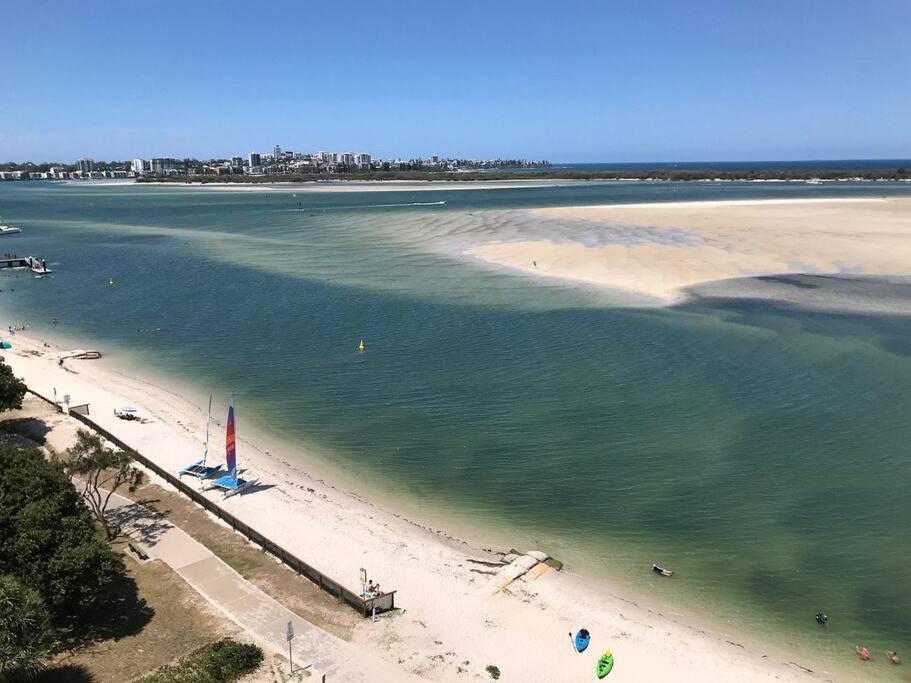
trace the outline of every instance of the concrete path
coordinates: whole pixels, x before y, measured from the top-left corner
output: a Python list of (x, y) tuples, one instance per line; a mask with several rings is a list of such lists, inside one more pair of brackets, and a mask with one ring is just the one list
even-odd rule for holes
[[(358, 658), (350, 644), (302, 619), (241, 576), (203, 545), (150, 509), (114, 493), (109, 506), (109, 511), (126, 533), (152, 558), (160, 559), (173, 569), (214, 606), (251, 635), (262, 646), (287, 657), (288, 648), (285, 636), (288, 622), (292, 622), (295, 635), (292, 645), (295, 668), (308, 665), (314, 681), (321, 681), (320, 676), (325, 674), (327, 683), (337, 681), (365, 681), (364, 657)], [(369, 664), (371, 679), (378, 674), (390, 676), (389, 680), (410, 678), (407, 673), (393, 668), (391, 664), (373, 659)]]

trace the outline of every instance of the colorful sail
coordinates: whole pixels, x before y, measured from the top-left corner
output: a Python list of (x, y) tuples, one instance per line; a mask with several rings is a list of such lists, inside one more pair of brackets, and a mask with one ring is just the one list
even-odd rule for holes
[(229, 407), (226, 432), (226, 465), (230, 476), (236, 478), (236, 452), (235, 429), (235, 424), (233, 398), (232, 396)]

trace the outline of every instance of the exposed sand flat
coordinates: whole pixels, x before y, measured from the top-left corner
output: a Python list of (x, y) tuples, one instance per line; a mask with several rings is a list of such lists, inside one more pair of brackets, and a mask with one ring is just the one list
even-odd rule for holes
[(667, 305), (684, 298), (684, 289), (695, 284), (726, 279), (790, 273), (911, 276), (911, 198), (858, 198), (854, 199), (811, 199), (641, 204), (536, 209), (529, 212), (536, 219), (552, 222), (581, 222), (605, 236), (598, 245), (588, 246), (576, 241), (529, 240), (483, 244), (468, 249), (466, 253), (496, 264), (547, 276), (577, 280), (651, 297)]
[[(501, 681), (594, 681), (594, 662), (608, 646), (617, 660), (610, 681), (820, 681), (793, 662), (807, 663), (803, 654), (766, 652), (723, 630), (690, 624), (680, 617), (651, 610), (622, 593), (565, 572), (546, 570), (527, 557), (520, 558), (529, 572), (502, 570), (488, 564), (498, 558), (464, 543), (448, 541), (424, 527), (351, 495), (304, 471), (299, 461), (257, 448), (238, 433), (238, 460), (248, 474), (273, 487), (221, 502), (221, 495), (210, 493), (212, 499), (311, 564), (357, 590), (359, 567), (364, 567), (387, 588), (398, 589), (396, 603), (404, 611), (356, 626), (351, 646), (338, 654), (340, 659), (357, 650), (373, 681), (425, 680), (436, 681), (490, 681), (485, 666), (495, 664), (502, 671)], [(17, 375), (46, 396), (70, 394), (72, 404), (90, 403), (92, 418), (171, 472), (197, 460), (201, 452), (204, 415), (200, 407), (154, 384), (107, 369), (104, 361), (66, 360), (67, 370), (56, 367), (57, 354), (21, 333), (12, 338), (13, 349), (2, 354)], [(573, 652), (567, 634), (584, 624), (593, 634), (592, 646), (582, 655)], [(150, 423), (124, 422), (113, 417), (113, 408), (131, 402)], [(212, 458), (219, 463), (218, 446), (223, 433), (213, 425)], [(375, 657), (384, 660), (384, 666), (370, 666)], [(850, 651), (845, 655), (849, 668), (853, 662)]]

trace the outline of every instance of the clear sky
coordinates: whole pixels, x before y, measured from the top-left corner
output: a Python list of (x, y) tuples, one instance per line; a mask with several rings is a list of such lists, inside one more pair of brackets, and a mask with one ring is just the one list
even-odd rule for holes
[(380, 156), (528, 157), (564, 161), (730, 160), (911, 157), (911, 0), (654, 0), (650, 2), (495, 0), (388, 2), (246, 2), (193, 0), (140, 2), (9, 0), (0, 15), (0, 160), (72, 160), (82, 155), (102, 159), (165, 156), (204, 158), (270, 150), (274, 144), (297, 151), (364, 151)]

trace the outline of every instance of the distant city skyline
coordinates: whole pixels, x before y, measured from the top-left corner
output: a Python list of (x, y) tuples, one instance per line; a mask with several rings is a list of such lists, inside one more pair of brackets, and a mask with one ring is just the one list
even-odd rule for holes
[[(911, 107), (905, 43), (911, 32), (911, 4), (898, 0), (861, 3), (813, 0), (776, 6), (716, 1), (686, 4), (663, 0), (644, 7), (605, 3), (471, 2), (449, 5), (347, 3), (343, 6), (199, 2), (187, 4), (166, 0), (152, 5), (15, 3), (6, 8), (0, 34), (4, 44), (3, 105), (0, 109), (0, 160), (125, 159), (163, 157), (223, 158), (225, 154), (271, 153), (277, 139), (294, 149), (370, 150), (376, 157), (529, 158), (558, 162), (911, 158), (911, 130), (904, 115)], [(342, 46), (321, 37), (342, 31), (350, 39)], [(79, 35), (79, 51), (67, 47)]]

